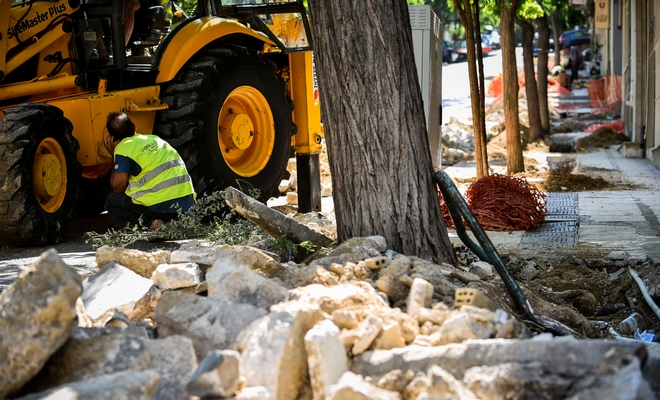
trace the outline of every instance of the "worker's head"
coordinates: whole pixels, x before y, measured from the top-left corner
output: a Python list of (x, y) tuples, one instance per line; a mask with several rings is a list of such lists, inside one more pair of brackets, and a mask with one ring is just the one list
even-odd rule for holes
[(123, 139), (135, 135), (135, 125), (126, 114), (117, 112), (111, 112), (107, 118), (106, 128), (111, 136), (112, 135), (115, 141), (119, 141)]

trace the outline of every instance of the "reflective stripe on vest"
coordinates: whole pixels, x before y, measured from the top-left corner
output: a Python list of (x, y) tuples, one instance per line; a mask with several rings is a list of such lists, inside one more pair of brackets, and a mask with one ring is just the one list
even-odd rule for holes
[[(162, 164), (150, 171), (139, 180), (137, 181), (130, 182), (128, 186), (128, 190), (135, 190), (140, 187), (144, 186), (149, 181), (154, 178), (159, 174), (171, 168), (179, 166), (185, 166), (182, 160), (178, 159), (179, 160), (173, 160)], [(165, 188), (162, 185), (161, 188)], [(182, 183), (182, 181), (177, 183)]]
[(129, 175), (129, 182), (125, 193), (131, 197), (134, 203), (150, 206), (189, 195), (194, 193), (193, 185), (184, 163), (174, 148), (161, 139), (154, 135), (137, 134), (122, 140), (115, 150), (115, 154), (131, 158), (135, 162), (143, 169), (138, 176)]

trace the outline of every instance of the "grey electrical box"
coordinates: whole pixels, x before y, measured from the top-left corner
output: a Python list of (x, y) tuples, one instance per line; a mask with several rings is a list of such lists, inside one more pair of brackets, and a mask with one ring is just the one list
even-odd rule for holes
[(443, 29), (442, 24), (436, 14), (432, 11), (430, 6), (422, 5), (418, 6), (409, 6), (409, 10), (413, 41), (415, 60), (424, 105), (424, 109), (427, 125), (430, 149), (434, 167), (440, 168), (442, 159), (441, 134), (442, 108), (442, 41)]

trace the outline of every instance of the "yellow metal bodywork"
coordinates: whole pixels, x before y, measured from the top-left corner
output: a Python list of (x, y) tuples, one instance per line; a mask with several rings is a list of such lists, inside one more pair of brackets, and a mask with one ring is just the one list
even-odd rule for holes
[(79, 141), (80, 147), (77, 158), (83, 167), (105, 164), (111, 164), (113, 160), (103, 145), (103, 139), (108, 135), (105, 126), (109, 112), (123, 109), (135, 124), (138, 132), (146, 134), (152, 134), (156, 111), (168, 107), (159, 100), (160, 86), (148, 86), (147, 87), (109, 92), (101, 94), (95, 93), (48, 101), (46, 102), (63, 110), (64, 114), (73, 124), (73, 136)]
[(161, 83), (171, 81), (190, 58), (199, 53), (202, 48), (219, 38), (232, 34), (241, 34), (253, 37), (262, 41), (266, 45), (275, 46), (275, 44), (265, 35), (253, 30), (238, 22), (220, 17), (203, 17), (184, 26), (173, 38), (169, 44), (162, 57), (156, 83)]
[(70, 15), (79, 9), (71, 7), (68, 0), (33, 2), (30, 6), (26, 4), (22, 6), (12, 5), (12, 1), (0, 0), (0, 32), (3, 36), (3, 40), (0, 40), (0, 71), (6, 75), (20, 66), (35, 55), (52, 45), (64, 36), (68, 36), (66, 43), (72, 35), (63, 31), (64, 16)]
[(320, 103), (318, 93), (318, 85), (313, 65), (313, 55), (311, 51), (289, 54), (290, 70), (290, 83), (291, 97), (295, 105), (295, 109), (293, 113), (293, 118), (294, 122), (297, 126), (297, 132), (294, 136), (293, 141), (293, 146), (298, 154), (313, 154), (322, 152), (322, 139), (324, 135), (320, 112)]

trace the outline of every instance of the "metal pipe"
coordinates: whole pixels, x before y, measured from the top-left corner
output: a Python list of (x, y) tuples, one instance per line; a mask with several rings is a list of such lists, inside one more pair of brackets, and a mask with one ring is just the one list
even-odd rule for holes
[(49, 79), (41, 81), (37, 81), (8, 85), (0, 87), (0, 100), (6, 100), (43, 93), (76, 88), (80, 85), (80, 76), (75, 75), (73, 76), (67, 76)]

